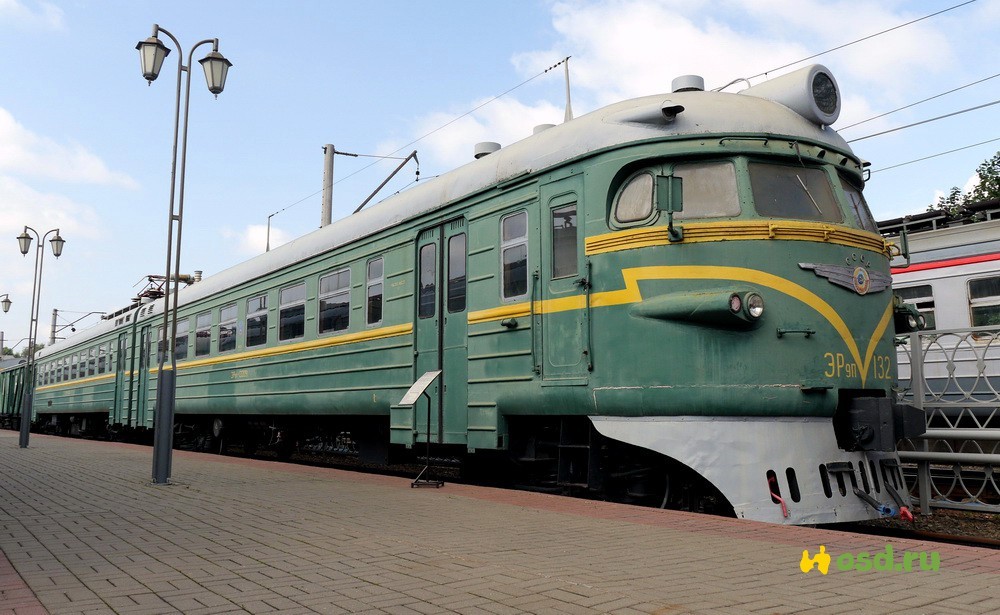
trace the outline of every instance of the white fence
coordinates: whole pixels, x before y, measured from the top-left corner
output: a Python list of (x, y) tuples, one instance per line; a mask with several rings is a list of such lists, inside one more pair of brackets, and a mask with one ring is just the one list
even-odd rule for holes
[(899, 368), (898, 400), (925, 410), (928, 430), (921, 438), (900, 441), (900, 455), (912, 494), (919, 498), (922, 513), (929, 514), (932, 507), (980, 511), (1000, 512), (1000, 335), (1000, 327), (979, 327), (965, 330), (923, 331), (897, 337)]

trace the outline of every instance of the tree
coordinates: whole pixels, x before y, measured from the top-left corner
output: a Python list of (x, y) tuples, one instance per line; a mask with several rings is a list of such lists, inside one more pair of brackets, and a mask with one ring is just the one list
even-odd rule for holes
[(947, 196), (940, 197), (936, 203), (929, 206), (927, 211), (944, 213), (948, 220), (963, 220), (976, 221), (981, 219), (981, 215), (970, 210), (968, 206), (991, 201), (1000, 201), (1000, 151), (991, 158), (986, 160), (977, 167), (978, 184), (969, 192), (963, 193), (959, 187), (952, 187)]

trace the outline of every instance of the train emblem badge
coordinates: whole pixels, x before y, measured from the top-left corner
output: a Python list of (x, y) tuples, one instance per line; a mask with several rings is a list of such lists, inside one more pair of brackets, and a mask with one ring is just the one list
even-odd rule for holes
[(853, 267), (849, 266), (829, 265), (809, 263), (799, 263), (799, 267), (805, 270), (811, 270), (818, 276), (827, 278), (829, 282), (855, 292), (859, 295), (864, 295), (870, 292), (880, 292), (888, 288), (892, 282), (889, 275), (878, 272), (871, 272), (866, 268), (862, 266)]

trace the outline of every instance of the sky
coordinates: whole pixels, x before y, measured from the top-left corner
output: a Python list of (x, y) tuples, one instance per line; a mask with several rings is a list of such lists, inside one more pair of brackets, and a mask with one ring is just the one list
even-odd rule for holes
[[(57, 228), (67, 244), (59, 260), (45, 247), (37, 340), (48, 344), (52, 310), (59, 309), (60, 338), (94, 323), (101, 313), (123, 308), (144, 288), (147, 274), (164, 275), (178, 51), (165, 35), (160, 38), (172, 49), (158, 80), (149, 85), (142, 77), (135, 45), (159, 25), (181, 41), (183, 63), (197, 42), (217, 37), (220, 52), (233, 63), (223, 94), (211, 96), (198, 63), (212, 47), (203, 44), (193, 52), (181, 270), (211, 275), (263, 252), (269, 215), (271, 247), (316, 230), (320, 222), (324, 143), (340, 151), (373, 156), (402, 156), (417, 149), (420, 179), (435, 177), (471, 160), (475, 142), (492, 141), (507, 145), (530, 135), (534, 125), (563, 122), (565, 103), (564, 67), (542, 72), (569, 55), (572, 110), (576, 116), (627, 98), (668, 92), (674, 76), (703, 75), (709, 90), (743, 77), (753, 85), (817, 61), (831, 69), (843, 94), (843, 110), (834, 127), (850, 140), (1000, 100), (1000, 54), (1000, 0), (978, 0), (903, 27), (896, 27), (965, 1), (755, 0), (457, 0), (289, 1), (0, 0), (0, 295), (9, 294), (14, 306), (0, 318), (6, 345), (21, 349), (28, 335), (35, 249), (23, 258), (15, 240), (27, 224), (41, 234)], [(1000, 149), (1000, 136), (1000, 104), (852, 143), (855, 153), (872, 164), (865, 193), (877, 220), (922, 212), (952, 187), (968, 188), (977, 166)], [(335, 157), (333, 220), (348, 216), (400, 162), (392, 159)], [(418, 167), (411, 160), (375, 200), (412, 186)], [(983, 79), (982, 83), (853, 127), (849, 125)], [(894, 168), (886, 168), (960, 148), (967, 149)], [(733, 93), (747, 86), (741, 81), (725, 90)]]

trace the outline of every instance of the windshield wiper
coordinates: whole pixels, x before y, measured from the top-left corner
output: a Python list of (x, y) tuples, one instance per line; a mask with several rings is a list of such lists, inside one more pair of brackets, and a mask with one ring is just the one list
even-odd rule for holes
[(796, 178), (800, 185), (807, 195), (809, 199), (818, 213), (822, 216), (823, 212), (817, 202), (814, 198), (804, 182), (798, 174), (796, 174)]

